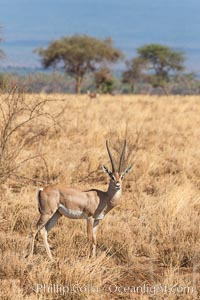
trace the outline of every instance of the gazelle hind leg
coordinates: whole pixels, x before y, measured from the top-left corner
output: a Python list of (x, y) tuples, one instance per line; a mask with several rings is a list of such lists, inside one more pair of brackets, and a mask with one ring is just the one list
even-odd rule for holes
[(51, 260), (52, 260), (52, 256), (50, 248), (48, 242), (47, 238), (47, 234), (48, 234), (46, 229), (45, 226), (40, 230), (40, 231), (43, 238), (44, 243), (47, 254), (50, 259)]
[(30, 243), (28, 252), (25, 256), (25, 258), (28, 258), (29, 256), (33, 256), (34, 249), (34, 245), (35, 239), (39, 230), (36, 231), (38, 232), (32, 233), (31, 231)]
[(45, 226), (45, 227), (47, 231), (47, 233), (55, 226), (59, 218), (62, 216), (58, 210), (53, 214), (53, 215), (48, 221)]
[(49, 244), (47, 239), (48, 233), (54, 226), (59, 218), (62, 216), (57, 210), (51, 218), (50, 218), (46, 224), (40, 231), (43, 238), (44, 243), (45, 247), (48, 256), (52, 261), (52, 256)]
[(36, 228), (32, 230), (31, 234), (30, 245), (29, 250), (25, 257), (26, 258), (30, 256), (33, 256), (34, 251), (34, 247), (35, 239), (38, 233), (45, 225), (51, 217), (50, 215), (46, 214), (45, 215), (41, 215), (36, 225)]

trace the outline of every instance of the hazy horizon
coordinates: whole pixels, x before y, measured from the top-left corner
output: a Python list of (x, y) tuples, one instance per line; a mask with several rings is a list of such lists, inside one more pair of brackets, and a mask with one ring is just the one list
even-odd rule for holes
[(0, 22), (2, 29), (2, 36), (4, 40), (0, 45), (7, 55), (6, 59), (0, 61), (0, 66), (27, 67), (36, 67), (40, 66), (39, 58), (32, 52), (36, 47), (43, 46), (47, 46), (50, 41), (65, 35), (80, 34), (86, 34), (100, 38), (112, 36), (115, 46), (122, 50), (128, 58), (133, 57), (137, 47), (150, 43), (161, 43), (185, 52), (187, 58), (186, 63), (188, 71), (194, 71), (200, 74), (200, 64), (198, 59), (200, 51), (200, 42), (198, 34), (200, 31), (200, 24), (199, 15), (200, 3), (195, 0), (188, 1), (184, 0), (173, 1), (155, 0), (149, 3), (149, 0), (124, 1), (118, 0), (56, 0), (28, 0), (14, 0), (12, 1), (0, 0), (1, 7)]

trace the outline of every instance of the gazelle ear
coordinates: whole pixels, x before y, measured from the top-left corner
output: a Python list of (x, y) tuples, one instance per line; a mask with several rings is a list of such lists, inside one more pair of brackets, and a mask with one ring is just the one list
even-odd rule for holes
[(132, 165), (128, 167), (127, 167), (123, 173), (122, 174), (123, 177), (124, 175), (129, 173), (131, 171), (132, 167)]
[(102, 168), (105, 173), (110, 174), (110, 172), (106, 166), (102, 165)]

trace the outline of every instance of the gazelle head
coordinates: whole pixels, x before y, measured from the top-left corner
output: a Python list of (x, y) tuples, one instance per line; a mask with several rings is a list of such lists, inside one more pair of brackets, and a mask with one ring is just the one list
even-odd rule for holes
[(104, 165), (102, 166), (105, 173), (106, 172), (108, 174), (111, 180), (111, 182), (116, 189), (121, 189), (122, 183), (125, 175), (129, 173), (131, 170), (132, 166), (127, 167), (123, 172), (122, 169), (124, 158), (126, 146), (126, 140), (125, 140), (120, 158), (118, 170), (116, 170), (112, 156), (110, 150), (109, 151), (108, 141), (106, 141), (106, 145), (112, 168), (112, 171), (111, 171), (105, 166)]

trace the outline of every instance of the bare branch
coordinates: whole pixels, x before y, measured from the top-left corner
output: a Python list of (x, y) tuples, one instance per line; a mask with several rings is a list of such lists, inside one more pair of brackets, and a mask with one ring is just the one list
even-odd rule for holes
[[(46, 170), (47, 178), (47, 183), (50, 177), (47, 163), (43, 157), (34, 152), (27, 154), (24, 150), (28, 149), (27, 147), (32, 143), (46, 135), (50, 128), (56, 128), (58, 124), (56, 120), (57, 116), (53, 115), (46, 110), (46, 104), (50, 102), (56, 102), (52, 100), (47, 99), (38, 101), (37, 99), (30, 103), (23, 90), (21, 90), (17, 85), (8, 87), (7, 92), (0, 95), (0, 114), (1, 118), (0, 137), (0, 184), (6, 181), (11, 176), (20, 174), (17, 174), (22, 166), (31, 160), (38, 158), (42, 159)], [(37, 120), (42, 120), (42, 129), (35, 127), (34, 131), (30, 133), (30, 129)], [(25, 134), (26, 131), (29, 134)]]

